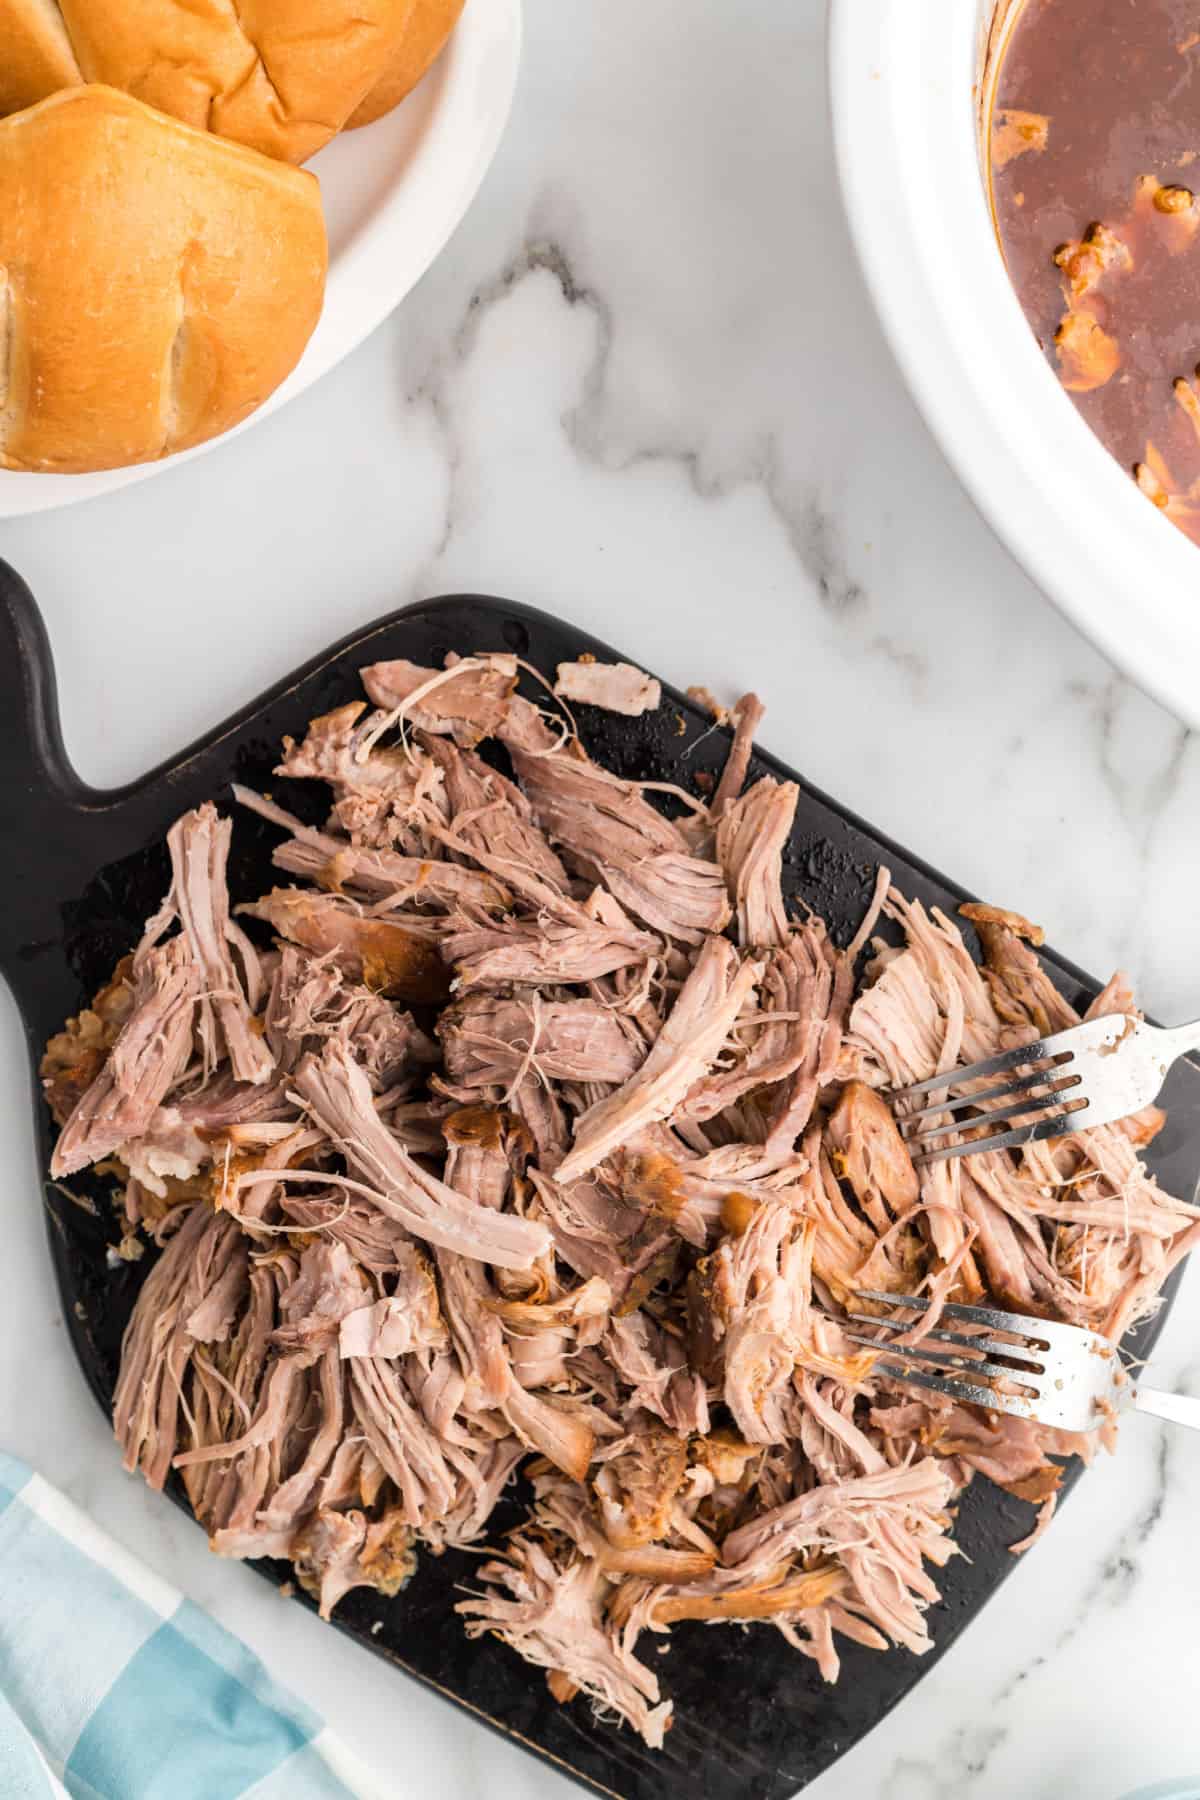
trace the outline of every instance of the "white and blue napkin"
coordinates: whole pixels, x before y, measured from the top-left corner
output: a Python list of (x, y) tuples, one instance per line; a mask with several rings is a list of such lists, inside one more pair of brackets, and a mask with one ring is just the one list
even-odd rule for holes
[(99, 1530), (71, 1503), (24, 1464), (0, 1452), (0, 1793), (8, 1800), (193, 1800), (383, 1800), (384, 1790), (296, 1696), (277, 1685), (249, 1649)]

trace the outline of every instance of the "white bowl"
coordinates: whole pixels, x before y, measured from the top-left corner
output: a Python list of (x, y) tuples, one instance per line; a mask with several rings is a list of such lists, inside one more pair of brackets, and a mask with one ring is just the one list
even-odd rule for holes
[(26, 515), (79, 501), (141, 481), (209, 451), (273, 413), (344, 359), (396, 307), (434, 260), (470, 205), (496, 152), (511, 109), (521, 44), (521, 0), (471, 0), (437, 65), (402, 105), (377, 123), (337, 137), (309, 165), (320, 179), (330, 241), (330, 267), (323, 315), (297, 368), (268, 401), (232, 432), (163, 461), (123, 469), (79, 475), (48, 475), (0, 470), (0, 518)]
[(977, 123), (982, 50), (994, 0), (830, 0), (829, 72), (838, 167), (852, 235), (881, 323), (912, 394), (947, 458), (986, 519), (1042, 589), (1111, 660), (1191, 726), (1200, 726), (1200, 552), (1149, 503), (1085, 425), (1044, 359), (1011, 287), (995, 237), (980, 164)]

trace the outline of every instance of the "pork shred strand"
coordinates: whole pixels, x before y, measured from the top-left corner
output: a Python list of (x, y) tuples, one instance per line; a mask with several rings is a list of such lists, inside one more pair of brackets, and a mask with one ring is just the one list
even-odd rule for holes
[[(726, 769), (711, 800), (628, 781), (589, 759), (555, 697), (518, 695), (515, 657), (481, 652), (433, 669), (394, 659), (363, 671), (368, 698), (330, 711), (284, 745), (279, 778), (325, 785), (328, 811), (318, 825), (252, 789), (233, 791), (292, 885), (230, 901), (227, 872), (233, 824), (208, 805), (184, 816), (170, 831), (171, 887), (134, 953), (47, 1048), (42, 1077), (59, 1133), (51, 1173), (62, 1180), (93, 1164), (116, 1182), (122, 1255), (158, 1246), (124, 1336), (113, 1423), (126, 1465), (160, 1488), (174, 1469), (218, 1554), (287, 1557), (325, 1616), (356, 1586), (396, 1594), (421, 1551), (478, 1543), (518, 1466), (533, 1486), (530, 1520), (477, 1565), (459, 1611), (469, 1635), (495, 1635), (543, 1672), (556, 1702), (580, 1695), (660, 1747), (672, 1717), (646, 1638), (681, 1620), (769, 1625), (834, 1681), (841, 1640), (924, 1653), (959, 1492), (974, 1477), (997, 1483), (1031, 1507), (1030, 1543), (1049, 1526), (1066, 1460), (1113, 1434), (1061, 1434), (891, 1382), (847, 1327), (860, 1287), (930, 1297), (915, 1339), (949, 1298), (987, 1298), (1119, 1335), (1153, 1308), (1163, 1279), (1200, 1237), (1200, 1209), (1163, 1194), (1140, 1158), (1161, 1112), (1020, 1150), (916, 1170), (879, 1090), (952, 1069), (1075, 1021), (1037, 956), (1038, 930), (999, 907), (964, 908), (984, 951), (977, 966), (955, 922), (893, 891), (883, 870), (846, 949), (785, 891), (798, 788), (754, 769), (755, 696), (716, 718), (733, 729)], [(656, 682), (585, 658), (560, 665), (556, 696), (636, 716), (659, 708)], [(1116, 975), (1092, 1010), (1132, 1010), (1128, 983)], [(882, 910), (892, 936), (869, 945)]]

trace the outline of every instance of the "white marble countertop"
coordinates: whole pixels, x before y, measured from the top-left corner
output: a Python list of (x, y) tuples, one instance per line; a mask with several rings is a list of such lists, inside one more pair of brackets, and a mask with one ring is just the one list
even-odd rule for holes
[[(900, 386), (867, 305), (839, 214), (825, 112), (822, 27), (817, 0), (698, 6), (686, 0), (611, 0), (603, 8), (528, 0), (526, 60), (509, 138), (465, 225), (404, 309), (341, 369), (273, 420), (187, 467), (69, 512), (0, 525), (0, 549), (39, 595), (57, 655), (67, 742), (81, 772), (100, 784), (130, 779), (335, 638), (393, 606), (440, 591), (493, 590), (563, 613), (681, 685), (702, 679), (727, 698), (753, 684), (769, 704), (764, 743), (883, 830), (974, 889), (1043, 921), (1061, 949), (1102, 975), (1126, 965), (1148, 1007), (1171, 1020), (1200, 1015), (1196, 893), (1200, 884), (1200, 744), (1124, 682), (1051, 609), (988, 534), (944, 466)], [(1200, 1439), (1137, 1419), (995, 1601), (906, 1703), (809, 1791), (820, 1800), (1049, 1800), (1068, 1794), (1112, 1800), (1132, 1787), (1200, 1767), (1194, 1676)], [(37, 1205), (23, 1052), (12, 1002), (0, 992), (0, 1150), (9, 1173), (0, 1333), (0, 1445), (30, 1460), (119, 1538), (245, 1638), (374, 1763), (400, 1796), (565, 1796), (568, 1785), (282, 1601), (245, 1569), (212, 1559), (197, 1529), (127, 1476), (67, 1350)], [(1161, 1383), (1200, 1384), (1199, 1276), (1191, 1276), (1161, 1344)]]

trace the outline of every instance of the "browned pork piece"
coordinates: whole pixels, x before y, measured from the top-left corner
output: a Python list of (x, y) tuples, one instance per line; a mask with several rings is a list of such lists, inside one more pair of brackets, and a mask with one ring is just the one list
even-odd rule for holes
[(430, 1265), (415, 1245), (402, 1242), (396, 1246), (396, 1283), (391, 1293), (339, 1315), (337, 1331), (338, 1352), (342, 1359), (357, 1357), (380, 1357), (393, 1358), (424, 1349), (440, 1350), (446, 1347), (449, 1336), (440, 1308), (437, 1287)]
[(558, 664), (554, 692), (559, 698), (592, 705), (627, 716), (636, 717), (657, 708), (661, 702), (661, 683), (627, 663), (606, 664), (593, 659)]
[(577, 924), (558, 920), (516, 921), (500, 926), (461, 920), (441, 938), (442, 955), (455, 967), (455, 988), (516, 986), (535, 987), (550, 984), (579, 984), (595, 981), (624, 969), (642, 967), (662, 950), (658, 939), (632, 928), (591, 921), (584, 915)]
[(730, 716), (734, 727), (734, 735), (730, 753), (713, 799), (711, 811), (714, 819), (719, 821), (726, 810), (741, 794), (749, 768), (755, 735), (766, 710), (756, 695), (748, 693), (736, 703)]
[(375, 706), (382, 708), (395, 723), (403, 718), (430, 732), (448, 734), (467, 750), (496, 733), (505, 720), (509, 697), (516, 687), (517, 671), (516, 658), (503, 655), (459, 658), (443, 671), (436, 671), (399, 659), (372, 665), (361, 670), (362, 683)]
[(853, 1389), (869, 1372), (869, 1360), (856, 1353), (837, 1325), (813, 1308), (812, 1276), (816, 1237), (815, 1223), (801, 1217), (786, 1199), (760, 1203), (738, 1236), (726, 1236), (714, 1253), (696, 1265), (688, 1286), (688, 1339), (692, 1361), (710, 1377), (720, 1376), (727, 1405), (745, 1443), (782, 1443), (796, 1434), (795, 1379), (799, 1370), (808, 1369), (837, 1378)]
[(876, 1092), (857, 1080), (846, 1084), (827, 1122), (826, 1137), (838, 1172), (848, 1181), (860, 1206), (880, 1236), (889, 1231), (895, 1219), (907, 1213), (920, 1199), (920, 1187), (911, 1157), (888, 1106)]
[(328, 890), (372, 901), (380, 915), (406, 904), (448, 910), (456, 906), (473, 906), (486, 913), (503, 912), (511, 905), (511, 895), (493, 878), (448, 862), (399, 855), (394, 851), (339, 845), (337, 839), (315, 842), (297, 838), (278, 847), (273, 859), (279, 868), (317, 882)]
[(565, 895), (569, 880), (561, 862), (534, 823), (530, 803), (520, 789), (471, 751), (459, 749), (442, 737), (432, 734), (423, 739), (424, 747), (443, 779), (452, 832), (448, 842), (449, 855), (469, 865), (473, 856), (483, 850), (498, 867), (534, 877), (556, 894)]
[(177, 939), (142, 955), (133, 985), (131, 1009), (99, 1071), (70, 1114), (56, 1144), (51, 1163), (51, 1174), (59, 1179), (103, 1158), (144, 1133), (162, 1099), (187, 1067), (192, 1055), (193, 1026), (201, 976), (182, 939)]
[(719, 865), (691, 854), (687, 835), (646, 801), (637, 784), (619, 780), (593, 763), (564, 751), (524, 748), (507, 737), (516, 774), (532, 805), (538, 824), (594, 879), (599, 880), (627, 911), (648, 927), (694, 945), (705, 934), (722, 930), (730, 917), (724, 881)]
[[(197, 1207), (191, 1210), (143, 1287), (123, 1342), (121, 1370), (114, 1399), (114, 1427), (129, 1470), (140, 1466), (151, 1487), (162, 1488), (178, 1442), (183, 1370), (195, 1344), (224, 1340), (238, 1311), (238, 1289), (249, 1282), (246, 1247), (233, 1221)], [(190, 1325), (204, 1301), (204, 1316), (193, 1336)], [(220, 1287), (225, 1304), (213, 1305), (213, 1292)]]
[[(135, 1178), (163, 1197), (165, 1176), (189, 1179), (210, 1156), (195, 1127), (209, 1124), (206, 1107), (212, 1093), (220, 1093), (217, 1122), (223, 1126), (250, 1117), (277, 1116), (280, 1094), (274, 1083), (275, 1061), (251, 1007), (261, 1001), (265, 980), (257, 952), (230, 919), (225, 874), (230, 829), (210, 805), (183, 817), (169, 833), (173, 884), (161, 908), (148, 925), (139, 951), (96, 1001), (103, 1011), (86, 1010), (71, 1030), (52, 1040), (43, 1068), (48, 1092), (61, 1116), (68, 1113), (64, 1101), (89, 1073), (91, 1083), (70, 1109), (50, 1166), (55, 1175), (67, 1174), (117, 1153)], [(160, 1104), (188, 1073), (191, 1092), (169, 1108)], [(247, 990), (234, 967), (229, 946), (238, 950)], [(177, 920), (182, 928), (177, 936), (158, 942)], [(213, 1085), (196, 1086), (206, 1075), (214, 1075)], [(229, 1067), (214, 1073), (225, 1056)]]
[[(496, 1448), (494, 1439), (481, 1438), (470, 1456), (462, 1453), (471, 1440), (464, 1430), (456, 1434), (466, 1442), (448, 1442), (427, 1417), (420, 1398), (426, 1384), (417, 1365), (381, 1357), (363, 1357), (349, 1362), (350, 1397), (354, 1418), (370, 1452), (399, 1495), (401, 1514), (407, 1524), (430, 1535), (440, 1526), (444, 1541), (458, 1541), (458, 1532), (450, 1521), (466, 1497), (463, 1488), (480, 1485)], [(510, 1457), (504, 1474), (512, 1468)]]
[(589, 1171), (646, 1125), (670, 1117), (696, 1080), (704, 1075), (722, 1048), (736, 1017), (762, 974), (762, 964), (751, 961), (740, 963), (735, 951), (724, 939), (707, 937), (689, 975), (654, 1044), (635, 1075), (615, 1093), (596, 1103), (577, 1121), (571, 1150), (556, 1172), (558, 1183), (566, 1184)]
[(600, 1522), (610, 1544), (621, 1551), (641, 1548), (669, 1535), (673, 1505), (684, 1484), (688, 1466), (688, 1440), (670, 1431), (653, 1419), (632, 1415), (629, 1435), (606, 1447), (593, 1485)]
[(502, 912), (512, 905), (512, 896), (501, 883), (477, 871), (426, 856), (406, 856), (392, 849), (352, 844), (335, 835), (306, 826), (296, 817), (251, 789), (235, 784), (234, 795), (243, 806), (292, 833), (291, 840), (277, 847), (272, 858), (278, 868), (307, 878), (333, 893), (347, 893), (397, 907), (408, 902), (441, 909), (470, 904), (485, 912)]
[(538, 1167), (530, 1166), (529, 1177), (540, 1203), (540, 1212), (551, 1229), (557, 1259), (585, 1280), (596, 1277), (607, 1283), (619, 1312), (631, 1312), (652, 1288), (672, 1272), (678, 1255), (678, 1235), (672, 1228), (637, 1207), (625, 1204), (609, 1184), (586, 1178), (564, 1189)]
[(759, 1008), (737, 1021), (742, 1053), (727, 1067), (699, 1080), (687, 1096), (680, 1111), (690, 1119), (709, 1120), (751, 1095), (756, 1105), (742, 1116), (746, 1138), (763, 1143), (757, 1163), (760, 1172), (787, 1162), (810, 1117), (819, 1091), (835, 1074), (852, 979), (852, 959), (834, 952), (819, 921), (791, 930), (782, 946), (762, 952), (763, 974), (759, 989)]
[(340, 969), (372, 990), (414, 1004), (434, 1004), (447, 996), (449, 984), (433, 927), (420, 917), (408, 916), (404, 925), (391, 918), (369, 916), (354, 902), (342, 896), (298, 888), (278, 889), (241, 909), (244, 914), (270, 924), (282, 936), (319, 956), (330, 956)]
[(618, 1083), (629, 1080), (641, 1062), (645, 1050), (636, 1033), (612, 1010), (598, 1002), (584, 999), (542, 1000), (535, 991), (531, 999), (503, 999), (480, 995), (456, 1003), (442, 1014), (438, 1028), (442, 1042), (446, 1072), (452, 1082), (463, 1088), (509, 1087), (529, 1068), (536, 1068), (543, 1080)]
[(665, 1332), (644, 1310), (630, 1310), (610, 1320), (603, 1345), (609, 1365), (621, 1383), (629, 1388), (628, 1407), (654, 1414), (675, 1432), (706, 1434), (710, 1423), (706, 1382), (677, 1336)]
[[(915, 1169), (880, 1090), (951, 1070), (1076, 1020), (1037, 957), (1038, 929), (994, 906), (964, 908), (984, 948), (979, 968), (954, 921), (892, 891), (884, 870), (853, 941), (839, 950), (819, 917), (789, 913), (783, 877), (799, 789), (751, 770), (756, 698), (715, 716), (735, 734), (712, 801), (619, 778), (586, 756), (570, 719), (517, 694), (518, 660), (484, 652), (433, 668), (388, 661), (364, 673), (370, 697), (315, 719), (277, 773), (329, 789), (324, 812), (239, 789), (239, 831), (281, 831), (273, 857), (295, 885), (237, 899), (248, 930), (233, 923), (226, 881), (231, 825), (204, 806), (171, 829), (171, 890), (133, 957), (47, 1047), (42, 1079), (60, 1132), (52, 1167), (58, 1179), (93, 1163), (115, 1180), (122, 1257), (157, 1249), (126, 1330), (113, 1415), (124, 1459), (160, 1487), (173, 1467), (218, 1554), (287, 1557), (325, 1615), (355, 1586), (396, 1594), (422, 1552), (480, 1543), (518, 1466), (533, 1490), (529, 1519), (473, 1568), (460, 1611), (471, 1636), (495, 1635), (544, 1671), (557, 1702), (594, 1704), (661, 1746), (671, 1710), (641, 1638), (683, 1620), (767, 1625), (835, 1681), (841, 1640), (924, 1652), (959, 1493), (971, 1479), (996, 1482), (1032, 1509), (1028, 1545), (1048, 1527), (1067, 1460), (1115, 1434), (1061, 1434), (894, 1381), (847, 1331), (863, 1287), (929, 1298), (908, 1342), (932, 1328), (948, 1299), (980, 1297), (1117, 1335), (1150, 1310), (1168, 1272), (1200, 1241), (1200, 1207), (1163, 1194), (1140, 1160), (1161, 1112), (1022, 1149)], [(583, 662), (560, 670), (560, 693), (632, 713), (658, 698), (638, 671)], [(1133, 1010), (1128, 984), (1115, 976), (1092, 1011)], [(882, 912), (889, 939), (858, 962)]]
[(1076, 1013), (1057, 991), (1037, 958), (1031, 955), (1023, 940), (1040, 941), (1044, 934), (1021, 917), (996, 908), (968, 905), (961, 910), (975, 925), (984, 948), (986, 976), (997, 1012), (1004, 1021), (1021, 1029), (1032, 1024), (1041, 1035), (1060, 1030), (1078, 1022)]
[(134, 1005), (132, 957), (123, 957), (109, 981), (79, 1013), (67, 1020), (63, 1030), (51, 1036), (42, 1058), (39, 1071), (47, 1104), (57, 1125), (64, 1125), (82, 1096), (95, 1079)]
[[(561, 1479), (554, 1470), (540, 1469), (532, 1477), (537, 1500), (536, 1518), (538, 1525), (573, 1543), (612, 1580), (626, 1575), (660, 1583), (693, 1582), (711, 1573), (716, 1561), (716, 1546), (703, 1541), (706, 1534), (686, 1517), (686, 1503), (676, 1504), (673, 1497), (697, 1482), (699, 1455), (689, 1468), (686, 1442), (679, 1484), (673, 1489), (672, 1504), (660, 1506), (663, 1538), (672, 1537), (673, 1543), (649, 1540), (614, 1544), (600, 1527), (591, 1498), (577, 1482)], [(662, 1498), (663, 1482), (658, 1478), (663, 1461), (652, 1455), (645, 1460), (645, 1467), (628, 1470), (636, 1491)], [(624, 1439), (604, 1452), (620, 1460), (632, 1440)], [(608, 1470), (604, 1467), (597, 1478), (594, 1493), (597, 1497)], [(640, 1523), (652, 1529), (658, 1521), (643, 1513)], [(616, 1622), (615, 1596), (608, 1609), (609, 1618)], [(640, 1435), (632, 1442), (640, 1447), (644, 1441)], [(641, 1540), (644, 1532), (640, 1529), (632, 1535)], [(691, 1547), (693, 1537), (700, 1547)]]
[(364, 702), (356, 701), (312, 721), (302, 743), (284, 738), (284, 759), (275, 772), (282, 777), (328, 781), (334, 794), (333, 819), (356, 845), (394, 846), (408, 854), (425, 854), (425, 831), (430, 822), (444, 817), (445, 807), (440, 770), (430, 758), (411, 746), (373, 746), (370, 735), (379, 723), (380, 714), (367, 715)]
[[(156, 940), (177, 917), (183, 938), (200, 974), (198, 1036), (206, 1070), (217, 1063), (223, 1045), (236, 1078), (253, 1083), (268, 1081), (275, 1066), (271, 1053), (252, 1017), (262, 999), (263, 983), (258, 956), (242, 930), (231, 921), (226, 871), (232, 827), (209, 803), (178, 820), (167, 835), (173, 870), (173, 885), (163, 908), (148, 928), (145, 944)], [(231, 950), (238, 951), (245, 985), (235, 969)]]
[(727, 806), (720, 819), (716, 836), (717, 852), (736, 913), (738, 936), (743, 945), (756, 948), (784, 945), (789, 935), (789, 923), (781, 892), (782, 853), (790, 835), (799, 791), (795, 784), (763, 778), (738, 800)]
[(483, 1595), (461, 1602), (456, 1609), (466, 1617), (469, 1636), (492, 1632), (517, 1649), (527, 1661), (565, 1679), (568, 1692), (583, 1691), (599, 1706), (613, 1709), (637, 1729), (651, 1748), (660, 1748), (671, 1717), (671, 1702), (660, 1703), (660, 1687), (656, 1675), (632, 1654), (636, 1632), (607, 1625), (602, 1608), (605, 1580), (598, 1563), (580, 1558), (558, 1568), (537, 1540), (519, 1535), (509, 1541), (506, 1561), (484, 1564), (479, 1574), (489, 1587)]
[(464, 1198), (412, 1160), (378, 1116), (367, 1077), (342, 1043), (334, 1039), (319, 1058), (309, 1056), (296, 1072), (295, 1085), (311, 1114), (367, 1185), (375, 1205), (417, 1236), (465, 1256), (514, 1268), (526, 1268), (549, 1248), (549, 1234), (541, 1223), (496, 1212)]
[(923, 1559), (942, 1566), (955, 1551), (946, 1511), (953, 1494), (953, 1482), (934, 1457), (927, 1457), (904, 1468), (884, 1468), (859, 1477), (817, 1487), (739, 1527), (726, 1538), (722, 1547), (722, 1564), (741, 1578), (799, 1554), (830, 1554), (846, 1572), (850, 1585), (841, 1598), (842, 1608), (876, 1626), (889, 1640), (919, 1654), (932, 1647), (923, 1616), (926, 1607), (939, 1597), (937, 1587), (923, 1567)]
[[(431, 1039), (417, 1027), (412, 1016), (367, 987), (347, 980), (338, 966), (324, 957), (314, 956), (293, 945), (285, 944), (279, 954), (265, 1009), (265, 1031), (281, 1070), (291, 1071), (306, 1050), (315, 1050), (336, 1034), (348, 1041), (377, 1091), (384, 1091), (411, 1064), (436, 1064), (439, 1052)], [(223, 1122), (222, 1115), (210, 1108), (205, 1123), (213, 1126)], [(189, 1117), (187, 1102), (180, 1109)]]

